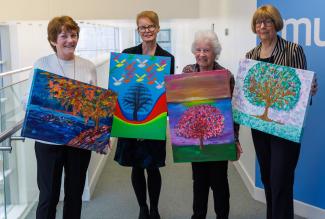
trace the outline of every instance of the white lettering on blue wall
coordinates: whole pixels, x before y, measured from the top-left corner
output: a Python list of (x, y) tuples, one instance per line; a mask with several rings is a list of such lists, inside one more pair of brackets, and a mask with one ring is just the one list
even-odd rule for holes
[(302, 18), (298, 19), (290, 18), (291, 19), (284, 20), (284, 26), (282, 32), (282, 37), (287, 40), (287, 27), (292, 24), (293, 38), (292, 42), (298, 43), (299, 41), (299, 35), (300, 31), (302, 31), (300, 27), (302, 26), (306, 27), (302, 30), (305, 30), (305, 40), (304, 45), (309, 46), (311, 46), (312, 40), (312, 24), (313, 26), (313, 31), (314, 29), (313, 37), (313, 41), (316, 46), (321, 47), (325, 47), (325, 41), (321, 40), (320, 37), (320, 18), (314, 18), (313, 22), (313, 24), (309, 18)]

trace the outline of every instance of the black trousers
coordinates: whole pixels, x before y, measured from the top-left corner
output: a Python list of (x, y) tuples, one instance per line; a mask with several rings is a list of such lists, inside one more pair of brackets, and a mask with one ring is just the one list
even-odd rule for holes
[(260, 166), (261, 178), (264, 185), (267, 205), (267, 219), (294, 219), (293, 196), (294, 174), (299, 157), (301, 144), (290, 141), (252, 129), (252, 135), (258, 161)]
[(227, 171), (228, 167), (228, 161), (215, 161), (211, 162), (192, 162), (193, 180), (193, 212), (192, 219), (205, 219), (207, 214), (208, 200), (210, 186), (213, 192), (214, 202), (214, 209), (218, 219), (227, 219), (229, 215), (229, 199), (230, 197)]
[(38, 204), (36, 214), (36, 219), (55, 219), (56, 211), (56, 207), (58, 203), (60, 194), (62, 172), (64, 167), (65, 178), (64, 181), (64, 191), (65, 195), (64, 200), (63, 215), (63, 219), (79, 219), (81, 214), (82, 202), (82, 196), (84, 188), (86, 176), (86, 172), (91, 158), (91, 151), (60, 145), (52, 145), (36, 142), (35, 145), (35, 150), (37, 162), (37, 183), (40, 191)]

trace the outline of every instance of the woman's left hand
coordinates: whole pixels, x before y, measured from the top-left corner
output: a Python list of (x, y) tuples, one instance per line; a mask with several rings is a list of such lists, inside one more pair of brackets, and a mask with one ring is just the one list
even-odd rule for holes
[(318, 85), (316, 75), (315, 76), (312, 83), (311, 88), (311, 94), (312, 96), (316, 95), (318, 89)]

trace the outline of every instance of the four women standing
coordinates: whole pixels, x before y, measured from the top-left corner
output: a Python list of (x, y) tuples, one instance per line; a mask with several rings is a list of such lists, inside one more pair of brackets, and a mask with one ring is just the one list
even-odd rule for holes
[[(92, 152), (86, 150), (49, 144), (45, 142), (35, 142), (35, 148), (38, 172), (37, 180), (40, 191), (39, 202), (37, 210), (37, 218), (55, 218), (56, 207), (59, 197), (62, 169), (65, 168), (65, 193), (63, 218), (80, 218), (81, 206), (81, 198), (84, 186), (86, 172)], [(261, 167), (262, 181), (264, 185), (267, 203), (267, 219), (293, 219), (293, 194), (294, 172), (299, 156), (300, 144), (252, 129), (252, 135), (258, 161)], [(114, 159), (121, 165), (132, 167), (131, 180), (140, 209), (139, 219), (160, 219), (158, 205), (162, 181), (159, 168), (165, 166), (166, 148), (166, 141), (119, 138)], [(35, 63), (35, 67), (89, 83), (96, 84), (96, 73), (94, 65), (88, 61), (74, 55), (79, 35), (79, 26), (69, 17), (63, 16), (52, 19), (48, 26), (48, 39), (56, 54), (41, 58)], [(307, 68), (306, 58), (302, 49), (299, 45), (286, 41), (277, 35), (284, 25), (280, 14), (276, 8), (270, 5), (266, 5), (257, 9), (252, 20), (252, 29), (257, 35), (261, 41), (259, 45), (246, 54), (247, 58), (303, 69)], [(214, 208), (218, 219), (229, 218), (229, 189), (227, 175), (228, 161), (215, 161), (211, 162), (192, 162), (193, 180), (193, 212), (192, 219), (202, 219), (206, 218), (209, 189), (211, 187), (214, 198)], [(174, 56), (161, 48), (157, 43), (157, 35), (160, 29), (158, 15), (152, 11), (144, 11), (138, 14), (136, 21), (138, 32), (143, 42), (139, 45), (131, 48), (125, 49), (123, 53), (163, 56), (171, 57), (171, 74), (174, 74)], [(191, 48), (196, 60), (196, 64), (188, 65), (183, 69), (183, 73), (225, 69), (216, 62), (222, 48), (214, 31), (201, 31), (196, 34)], [(238, 125), (235, 129), (238, 159), (242, 151), (238, 139)], [(312, 90), (313, 96), (317, 90), (317, 85), (315, 80)], [(233, 76), (230, 83), (231, 88), (235, 87)], [(147, 189), (149, 195), (150, 211), (147, 202)], [(145, 169), (147, 174), (145, 178)]]

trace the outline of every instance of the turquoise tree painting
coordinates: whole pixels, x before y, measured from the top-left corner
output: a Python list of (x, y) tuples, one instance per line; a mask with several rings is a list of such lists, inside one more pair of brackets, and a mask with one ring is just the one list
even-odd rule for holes
[(314, 76), (314, 72), (253, 60), (245, 59), (239, 62), (239, 69), (236, 80), (236, 84), (234, 89), (232, 103), (234, 121), (238, 123), (267, 133), (296, 142), (300, 142), (301, 140), (306, 113), (309, 105), (310, 93), (311, 84)]
[(272, 122), (270, 121), (274, 121), (268, 117), (269, 108), (275, 109), (279, 111), (288, 111), (294, 108), (299, 100), (300, 95), (301, 83), (299, 78), (296, 73), (295, 69), (291, 68), (286, 68), (282, 66), (277, 66), (269, 63), (261, 62), (252, 67), (245, 78), (244, 83), (244, 92), (245, 96), (250, 103), (256, 106), (264, 107), (264, 111), (262, 115), (258, 115), (257, 117), (265, 121)]

